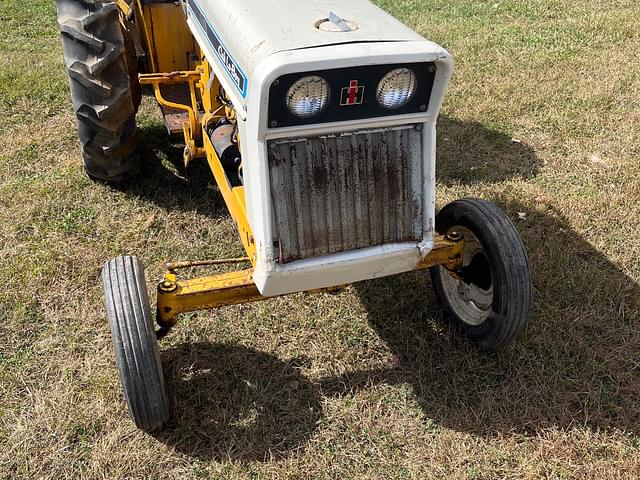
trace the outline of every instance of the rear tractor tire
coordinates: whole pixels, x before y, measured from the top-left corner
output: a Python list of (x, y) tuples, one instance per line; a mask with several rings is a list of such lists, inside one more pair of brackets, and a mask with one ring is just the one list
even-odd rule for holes
[(137, 427), (147, 432), (155, 431), (163, 427), (170, 417), (170, 402), (160, 359), (156, 335), (153, 325), (143, 268), (138, 258), (131, 256), (122, 256), (105, 263), (102, 271), (105, 299), (116, 359), (123, 391), (128, 407), (129, 412)]
[[(137, 141), (135, 116), (136, 112), (126, 57), (125, 41), (119, 18), (119, 10), (115, 2), (104, 0), (56, 0), (57, 15), (60, 26), (65, 63), (70, 82), (73, 107), (77, 119), (78, 133), (81, 144), (85, 170), (90, 178), (110, 182), (120, 181), (139, 173), (139, 160), (136, 154)], [(132, 81), (137, 83), (137, 78)]]
[(526, 327), (532, 300), (532, 285), (530, 268), (524, 246), (514, 225), (501, 209), (491, 203), (477, 199), (467, 198), (452, 202), (443, 208), (436, 217), (436, 230), (441, 234), (461, 233), (464, 237), (463, 268), (454, 274), (440, 266), (431, 268), (432, 283), (436, 297), (446, 315), (472, 342), (485, 349), (495, 349), (503, 347), (516, 338)]

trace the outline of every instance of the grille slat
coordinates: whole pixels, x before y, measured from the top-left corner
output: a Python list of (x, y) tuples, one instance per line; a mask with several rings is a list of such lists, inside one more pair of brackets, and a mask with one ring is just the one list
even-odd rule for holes
[[(328, 194), (325, 197), (326, 206), (325, 213), (326, 221), (327, 225), (333, 225), (340, 220), (339, 204), (336, 200), (337, 192), (337, 187), (334, 182), (327, 182), (327, 190)], [(331, 146), (326, 138), (321, 138), (321, 157), (325, 158), (326, 172), (326, 178), (334, 178), (337, 170), (336, 160), (332, 154)], [(335, 253), (335, 246), (341, 244), (342, 240), (341, 232), (337, 231), (332, 228), (327, 228), (328, 253)]]
[(303, 139), (271, 140), (268, 145), (270, 177), (277, 239), (280, 250), (279, 263), (286, 263), (299, 259), (393, 242), (418, 241), (422, 239), (422, 146), (421, 133), (412, 126), (337, 135), (327, 135)]
[(374, 148), (375, 144), (371, 134), (367, 134), (367, 139), (365, 143), (367, 150), (367, 180), (369, 205), (370, 237), (371, 241), (378, 243), (382, 242), (381, 221), (381, 215), (382, 211), (379, 204), (380, 197), (376, 191), (376, 187), (374, 167), (378, 153)]
[(356, 224), (357, 228), (357, 245), (359, 249), (367, 246), (369, 242), (369, 224), (368, 219), (369, 215), (368, 206), (368, 202), (364, 201), (359, 201), (356, 199), (367, 198), (368, 193), (367, 191), (365, 167), (366, 163), (364, 142), (358, 142), (356, 137), (352, 136), (352, 148), (354, 149), (356, 157), (354, 164), (356, 171), (354, 182), (354, 198), (355, 212), (357, 220)]

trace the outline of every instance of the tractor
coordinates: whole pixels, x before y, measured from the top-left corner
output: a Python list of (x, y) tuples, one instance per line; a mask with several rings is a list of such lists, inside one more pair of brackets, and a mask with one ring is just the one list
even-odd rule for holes
[[(142, 262), (135, 256), (124, 255), (106, 262), (102, 271), (107, 313), (122, 387), (131, 417), (142, 431), (162, 429), (172, 414), (160, 358), (158, 340), (167, 334), (182, 313), (262, 300), (298, 292), (330, 291), (357, 282), (419, 270), (430, 270), (435, 295), (450, 323), (484, 350), (504, 347), (526, 328), (532, 299), (531, 275), (525, 248), (512, 222), (498, 207), (482, 199), (466, 198), (449, 203), (436, 214), (436, 123), (453, 67), (452, 58), (444, 48), (427, 40), (369, 1), (201, 0), (55, 0), (63, 48), (86, 175), (99, 182), (133, 181), (140, 170), (135, 119), (144, 86), (154, 93), (169, 134), (182, 136), (184, 168), (197, 158), (205, 159), (238, 231), (246, 256), (238, 259), (205, 259), (169, 262), (157, 286), (155, 328)], [(247, 267), (199, 278), (181, 278), (180, 270), (230, 263)]]

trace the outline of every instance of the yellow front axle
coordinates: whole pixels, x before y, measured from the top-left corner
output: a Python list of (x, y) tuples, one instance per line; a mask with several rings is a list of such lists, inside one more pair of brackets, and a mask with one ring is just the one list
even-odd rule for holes
[[(248, 258), (237, 259), (197, 262), (182, 262), (169, 264), (163, 280), (159, 283), (157, 291), (157, 307), (158, 313), (157, 320), (162, 329), (167, 330), (175, 324), (180, 313), (209, 309), (230, 305), (265, 300), (269, 298), (261, 295), (253, 281), (253, 268), (205, 277), (177, 281), (176, 269), (228, 263), (248, 262)], [(462, 266), (462, 256), (464, 241), (461, 235), (454, 234), (446, 236), (439, 236), (435, 238), (433, 250), (416, 265), (416, 270), (426, 269), (435, 266), (442, 266), (453, 272), (458, 271)], [(328, 291), (335, 290), (335, 286), (321, 290)]]

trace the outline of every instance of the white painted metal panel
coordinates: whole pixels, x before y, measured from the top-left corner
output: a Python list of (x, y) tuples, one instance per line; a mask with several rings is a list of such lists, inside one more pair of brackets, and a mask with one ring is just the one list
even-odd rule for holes
[[(345, 43), (360, 42), (410, 41), (425, 40), (421, 36), (367, 0), (226, 0), (189, 0), (189, 3), (200, 5), (205, 15), (215, 27), (218, 34), (230, 52), (244, 68), (249, 77), (258, 63), (271, 54), (283, 51)], [(330, 32), (322, 31), (316, 27), (318, 22), (328, 17), (330, 12), (356, 23), (358, 27), (356, 31), (340, 32)]]
[[(186, 0), (188, 25), (209, 59), (219, 67), (221, 73), (220, 78), (225, 89), (240, 111), (244, 108), (247, 91), (247, 84), (251, 82), (255, 68), (266, 58), (278, 52), (352, 43), (424, 41), (424, 38), (367, 0), (352, 0), (348, 2), (337, 0), (296, 0), (292, 1), (278, 0), (269, 1), (259, 0)], [(331, 12), (358, 24), (358, 30), (346, 32), (326, 32), (315, 27), (318, 22), (328, 17)]]
[[(243, 155), (243, 169), (249, 222), (254, 233), (257, 249), (257, 261), (253, 278), (262, 295), (274, 295), (347, 283), (409, 271), (415, 268), (418, 262), (431, 251), (433, 244), (435, 209), (435, 165), (436, 121), (453, 68), (452, 58), (443, 48), (434, 43), (424, 41), (371, 43), (325, 46), (312, 50), (296, 50), (277, 53), (264, 60), (254, 72), (248, 94), (246, 120), (239, 123)], [(422, 178), (418, 179), (422, 184), (423, 224), (424, 233), (422, 241), (383, 245), (302, 260), (283, 265), (277, 264), (278, 253), (274, 246), (276, 238), (268, 159), (268, 141), (275, 138), (310, 137), (323, 134), (399, 126), (408, 124), (422, 124)], [(404, 63), (436, 61), (437, 71), (428, 110), (423, 113), (294, 127), (272, 129), (267, 127), (268, 94), (271, 83), (280, 76), (290, 73), (363, 65)]]
[[(248, 219), (253, 231), (257, 252), (254, 280), (260, 292), (268, 296), (353, 282), (412, 270), (433, 247), (435, 208), (435, 124), (453, 68), (452, 59), (442, 47), (423, 38), (366, 0), (341, 1), (335, 0), (266, 1), (252, 0), (188, 0), (189, 26), (238, 111)], [(277, 238), (268, 156), (269, 140), (313, 136), (405, 125), (422, 125), (422, 177), (414, 180), (421, 184), (423, 237), (421, 241), (386, 244), (304, 259), (282, 265), (278, 263), (278, 252), (274, 245)], [(414, 62), (436, 62), (437, 70), (428, 110), (422, 113), (272, 129), (267, 125), (269, 88), (274, 80), (285, 74), (369, 65), (391, 65)], [(356, 32), (321, 32), (314, 27), (317, 21), (328, 16), (331, 11), (360, 25)], [(200, 13), (199, 21), (193, 14), (198, 8)]]

